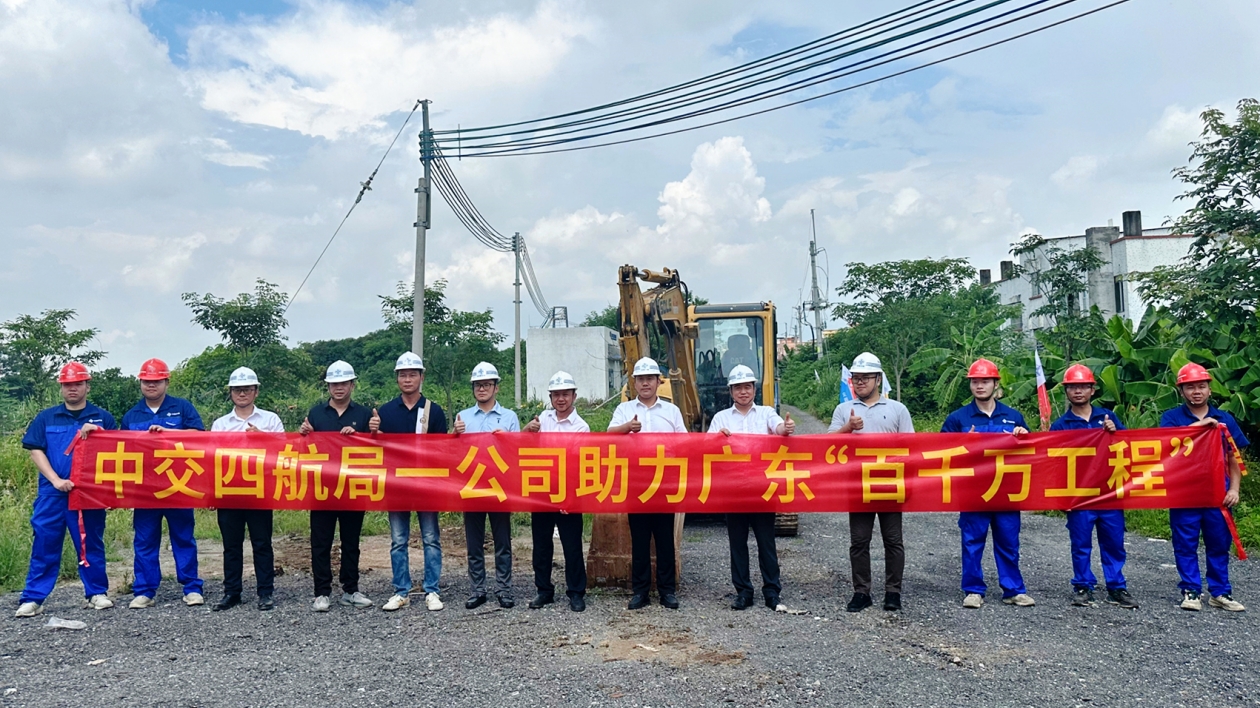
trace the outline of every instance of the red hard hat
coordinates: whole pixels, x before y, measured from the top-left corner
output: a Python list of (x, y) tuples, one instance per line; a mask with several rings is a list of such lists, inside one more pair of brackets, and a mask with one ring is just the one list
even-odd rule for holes
[(58, 378), (58, 383), (68, 383), (84, 381), (88, 381), (92, 378), (89, 371), (86, 366), (78, 362), (72, 361), (64, 365), (60, 370)]
[(1074, 364), (1067, 369), (1063, 376), (1062, 384), (1095, 384), (1095, 378), (1092, 371), (1087, 367), (1081, 364)]
[(971, 379), (1000, 379), (1000, 373), (997, 365), (993, 362), (987, 359), (982, 358), (975, 361), (970, 367), (968, 371), (967, 377)]
[(142, 364), (138, 378), (142, 381), (159, 381), (169, 379), (170, 375), (169, 369), (166, 363), (157, 358), (153, 358), (146, 361)]
[(1202, 381), (1210, 381), (1211, 377), (1207, 370), (1201, 365), (1194, 363), (1186, 363), (1178, 372), (1176, 382), (1178, 386), (1187, 383)]

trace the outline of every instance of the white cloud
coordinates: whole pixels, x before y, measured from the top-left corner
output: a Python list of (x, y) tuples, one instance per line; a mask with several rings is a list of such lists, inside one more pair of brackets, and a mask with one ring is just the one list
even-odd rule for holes
[(1089, 182), (1096, 174), (1100, 165), (1100, 159), (1092, 155), (1079, 155), (1071, 158), (1049, 177), (1056, 184), (1062, 187), (1080, 187)]
[(203, 142), (207, 147), (202, 154), (203, 158), (211, 162), (231, 167), (247, 167), (266, 170), (268, 163), (272, 160), (271, 156), (261, 155), (235, 150), (227, 141), (219, 138), (210, 138), (203, 140), (193, 140), (194, 144)]
[(203, 106), (240, 122), (270, 126), (331, 138), (368, 127), (381, 128), (380, 117), (409, 107), (421, 94), (449, 99), (475, 92), (519, 90), (541, 82), (568, 54), (573, 41), (592, 31), (589, 22), (557, 2), (542, 2), (528, 16), (500, 13), (454, 25), (434, 25), (422, 8), (391, 4), (377, 11), (326, 0), (312, 0), (299, 4), (295, 12), (272, 23), (242, 27), (234, 24), (203, 25), (189, 39), (189, 55), (195, 68), (188, 75), (201, 94)]

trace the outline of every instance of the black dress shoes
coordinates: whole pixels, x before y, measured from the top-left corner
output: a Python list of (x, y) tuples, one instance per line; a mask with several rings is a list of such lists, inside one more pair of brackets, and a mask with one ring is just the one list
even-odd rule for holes
[(481, 606), (487, 601), (487, 597), (484, 595), (476, 595), (469, 597), (465, 604), (466, 609), (471, 610)]
[(648, 606), (650, 604), (650, 600), (646, 594), (637, 594), (632, 596), (627, 607), (630, 610), (638, 610)]
[(586, 604), (583, 595), (574, 595), (569, 598), (570, 609), (575, 612), (583, 612), (586, 608)]
[(737, 595), (731, 605), (731, 610), (744, 610), (750, 607), (754, 604), (753, 597), (748, 595), (738, 594)]
[(540, 592), (528, 603), (528, 609), (540, 609), (546, 605), (554, 603), (554, 595)]
[(660, 604), (667, 609), (679, 609), (680, 605), (676, 597), (673, 593), (670, 593), (661, 595), (660, 600)]
[(869, 594), (863, 593), (854, 593), (846, 608), (847, 611), (853, 613), (859, 612), (873, 605), (872, 599)]
[(241, 604), (241, 598), (239, 594), (227, 594), (217, 603), (212, 607), (212, 611), (222, 611), (230, 609)]

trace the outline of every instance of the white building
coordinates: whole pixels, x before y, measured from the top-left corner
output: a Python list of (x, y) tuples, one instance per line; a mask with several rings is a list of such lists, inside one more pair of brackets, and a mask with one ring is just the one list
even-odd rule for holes
[[(1160, 265), (1173, 265), (1186, 255), (1196, 237), (1174, 234), (1167, 228), (1142, 229), (1140, 212), (1130, 211), (1123, 214), (1123, 229), (1112, 226), (1087, 228), (1085, 234), (1047, 238), (1047, 246), (1059, 248), (1066, 252), (1092, 246), (1105, 261), (1101, 269), (1088, 273), (1088, 288), (1078, 305), (1083, 312), (1096, 305), (1105, 317), (1118, 314), (1137, 323), (1141, 318), (1147, 306), (1138, 293), (1132, 274), (1150, 271)], [(1019, 262), (1023, 275), (1014, 278), (1015, 261), (1002, 261), (1000, 271), (1001, 279), (992, 283), (1003, 304), (1023, 304), (1021, 329), (1036, 330), (1052, 325), (1048, 318), (1031, 314), (1045, 304), (1042, 295), (1034, 290), (1027, 273), (1049, 266), (1043, 251), (1039, 250), (1032, 257), (1024, 256)], [(989, 282), (990, 270), (980, 270), (980, 282)]]
[(528, 334), (525, 392), (526, 399), (548, 401), (547, 382), (556, 371), (566, 371), (573, 375), (578, 386), (577, 394), (580, 399), (603, 400), (620, 391), (623, 381), (621, 357), (617, 333), (608, 327), (585, 327), (530, 328)]

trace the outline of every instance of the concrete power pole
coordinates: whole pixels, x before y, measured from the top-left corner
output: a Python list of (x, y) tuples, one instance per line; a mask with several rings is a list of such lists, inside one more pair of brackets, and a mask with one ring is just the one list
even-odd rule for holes
[(521, 238), (519, 232), (515, 232), (513, 238), (513, 249), (515, 257), (515, 297), (514, 301), (515, 309), (514, 382), (515, 405), (518, 409), (521, 405), (521, 274)]
[(423, 174), (415, 191), (417, 195), (417, 219), (414, 225), (416, 232), (415, 272), (414, 276), (415, 288), (413, 304), (413, 318), (412, 351), (423, 358), (423, 349), (426, 234), (431, 222), (431, 181), (432, 137), (429, 120), (429, 100), (421, 100), (423, 124), (421, 136), (421, 155)]
[(820, 293), (818, 285), (816, 262), (818, 251), (816, 240), (816, 227), (814, 221), (814, 210), (811, 208), (811, 224), (810, 263), (812, 284), (811, 289), (811, 307), (814, 313), (815, 325), (815, 339), (817, 359), (822, 360), (824, 353), (824, 339), (822, 325), (822, 315), (821, 311), (824, 306)]

